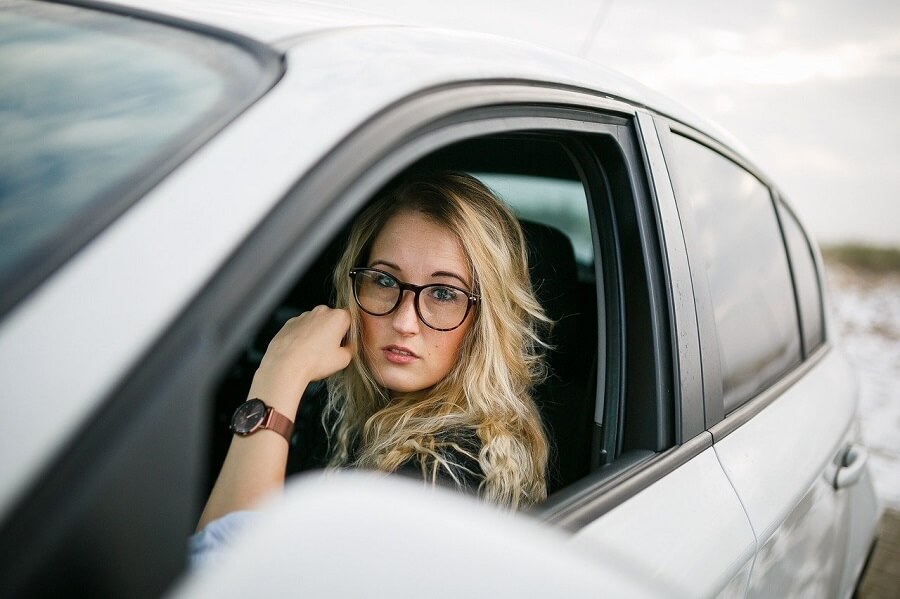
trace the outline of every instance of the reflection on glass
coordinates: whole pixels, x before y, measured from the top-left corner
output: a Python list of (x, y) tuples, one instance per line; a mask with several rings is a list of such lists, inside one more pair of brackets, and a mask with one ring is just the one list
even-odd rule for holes
[(726, 413), (761, 391), (780, 374), (800, 360), (799, 331), (791, 281), (784, 246), (768, 188), (741, 167), (708, 148), (687, 138), (674, 135), (679, 189), (689, 197), (701, 243), (713, 306), (719, 344)]
[(227, 94), (234, 86), (224, 65), (239, 71), (252, 62), (238, 49), (165, 27), (78, 8), (17, 2), (0, 14), (0, 228), (4, 251), (0, 255), (0, 285), (19, 269), (35, 265), (70, 228), (86, 217), (87, 209), (127, 194), (152, 164), (166, 159), (192, 129), (220, 113)]

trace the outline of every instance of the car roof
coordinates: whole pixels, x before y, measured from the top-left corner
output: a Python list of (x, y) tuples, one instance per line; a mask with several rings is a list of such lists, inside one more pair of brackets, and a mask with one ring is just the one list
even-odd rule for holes
[(233, 32), (275, 47), (284, 40), (327, 29), (398, 23), (372, 12), (304, 0), (256, 0), (249, 2), (230, 0), (193, 0), (187, 3), (180, 0), (114, 0), (110, 4), (160, 14)]
[[(380, 36), (385, 37), (384, 55), (374, 55), (382, 61), (401, 55), (408, 67), (397, 82), (398, 88), (427, 87), (436, 83), (482, 79), (513, 78), (558, 84), (602, 92), (606, 95), (648, 108), (691, 126), (724, 143), (748, 158), (747, 149), (722, 128), (663, 95), (605, 65), (522, 41), (490, 34), (415, 25), (376, 12), (304, 0), (257, 0), (248, 3), (235, 0), (114, 0), (110, 3), (126, 10), (143, 11), (219, 29), (248, 38), (282, 52), (304, 52), (306, 63), (316, 63), (318, 59), (310, 41), (323, 36), (337, 36), (342, 46), (336, 50), (352, 60), (358, 39)], [(335, 51), (335, 44), (329, 44), (330, 51)]]

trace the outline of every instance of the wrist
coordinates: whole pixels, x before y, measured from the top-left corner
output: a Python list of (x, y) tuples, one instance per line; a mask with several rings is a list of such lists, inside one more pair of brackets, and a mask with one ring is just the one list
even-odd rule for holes
[(259, 398), (279, 412), (293, 419), (297, 412), (302, 395), (308, 384), (305, 378), (289, 381), (279, 380), (271, 376), (260, 367), (254, 375), (247, 398)]

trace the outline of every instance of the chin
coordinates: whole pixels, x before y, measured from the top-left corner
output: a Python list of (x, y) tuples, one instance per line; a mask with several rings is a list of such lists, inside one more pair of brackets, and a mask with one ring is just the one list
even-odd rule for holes
[(409, 376), (404, 373), (382, 372), (375, 372), (375, 380), (383, 387), (394, 393), (413, 393), (428, 388), (435, 383), (424, 381), (417, 377)]
[(394, 393), (414, 393), (425, 389), (430, 386), (404, 380), (389, 379), (382, 382), (382, 386)]

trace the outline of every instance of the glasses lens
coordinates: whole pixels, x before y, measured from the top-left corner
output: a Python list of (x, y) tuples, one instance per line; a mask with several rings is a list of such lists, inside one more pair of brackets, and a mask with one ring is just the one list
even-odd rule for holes
[(419, 295), (419, 308), (421, 316), (427, 325), (437, 329), (449, 329), (454, 328), (461, 324), (466, 315), (469, 303), (468, 296), (462, 291), (453, 287), (440, 285), (432, 285), (423, 288)]
[(365, 311), (375, 315), (383, 315), (391, 311), (397, 303), (401, 292), (398, 281), (393, 277), (384, 273), (368, 270), (358, 270), (354, 278), (354, 289), (356, 298), (359, 305)]

